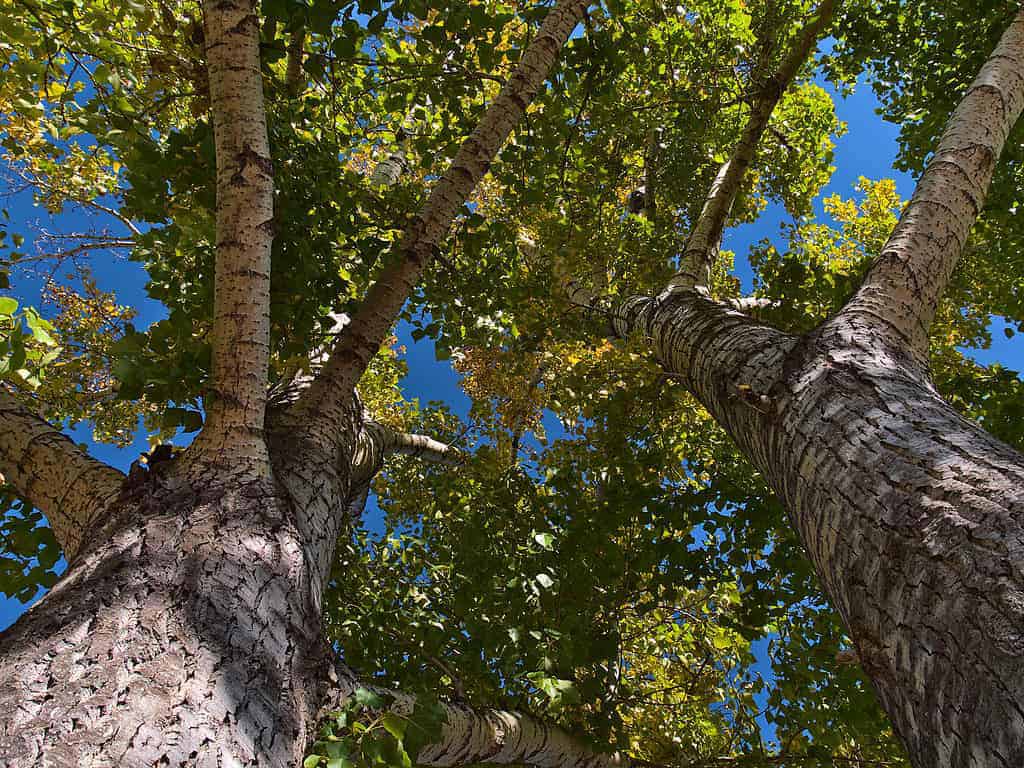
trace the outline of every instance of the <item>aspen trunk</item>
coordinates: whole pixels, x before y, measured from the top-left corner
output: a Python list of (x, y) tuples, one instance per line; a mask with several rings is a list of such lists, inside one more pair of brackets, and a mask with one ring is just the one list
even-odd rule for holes
[(103, 528), (88, 537), (78, 557), (55, 588), (0, 637), (0, 761), (7, 768), (121, 766), (293, 766), (299, 764), (321, 703), (326, 656), (318, 613), (313, 610), (306, 554), (289, 503), (267, 482), (193, 489), (183, 483), (163, 482), (155, 470), (122, 495)]
[(663, 302), (640, 298), (624, 304), (616, 321), (618, 331), (645, 333), (664, 365), (682, 378), (765, 477), (785, 505), (829, 597), (846, 624), (867, 674), (916, 766), (1024, 766), (1024, 457), (954, 411), (935, 391), (924, 368), (902, 347), (893, 345), (885, 327), (875, 331), (844, 314), (806, 338), (790, 337), (692, 293)]

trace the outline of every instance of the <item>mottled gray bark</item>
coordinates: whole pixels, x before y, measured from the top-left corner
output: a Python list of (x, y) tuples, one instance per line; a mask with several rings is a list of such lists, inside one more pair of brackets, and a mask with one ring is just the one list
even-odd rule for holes
[(390, 329), (403, 305), (434, 256), (435, 250), (447, 233), (453, 220), (534, 98), (540, 91), (564, 44), (586, 12), (587, 4), (584, 0), (560, 0), (548, 14), (540, 29), (524, 52), (521, 61), (472, 133), (464, 142), (449, 168), (432, 189), (426, 203), (405, 231), (393, 266), (382, 274), (369, 291), (356, 315), (341, 334), (322, 373), (300, 400), (300, 407), (330, 432), (337, 408), (343, 408), (353, 388)]
[(1024, 15), (1017, 16), (952, 115), (938, 146), (892, 234), (854, 299), (843, 311), (853, 320), (884, 327), (922, 362), (927, 357), (929, 327), (966, 242), (969, 231), (983, 207), (1000, 152), (1024, 105)]
[(997, 155), (1024, 102), (1024, 16), (1020, 14), (956, 112), (911, 204), (861, 291), (836, 318), (802, 338), (783, 334), (690, 290), (629, 299), (613, 312), (617, 334), (643, 333), (661, 361), (699, 398), (782, 499), (826, 590), (851, 635), (859, 658), (916, 767), (1024, 765), (1024, 457), (954, 411), (933, 389), (924, 359), (928, 325), (985, 193)]
[(885, 335), (839, 320), (804, 338), (787, 337), (690, 292), (667, 301), (634, 300), (619, 311), (618, 330), (644, 332), (668, 370), (678, 373), (768, 481), (787, 508), (827, 593), (843, 618), (862, 663), (916, 766), (1017, 766), (1024, 762), (1024, 458), (954, 411), (933, 389), (924, 370), (903, 350), (889, 346)]
[(183, 479), (170, 463), (136, 477), (117, 503), (103, 511), (104, 527), (91, 532), (65, 577), (0, 638), (0, 764), (11, 768), (182, 765), (189, 766), (298, 765), (321, 702), (323, 673), (328, 662), (310, 589), (311, 570), (290, 500), (266, 479), (223, 485), (207, 477), (198, 487)]
[[(135, 472), (122, 488), (122, 475), (78, 453), (56, 430), (0, 399), (0, 415), (13, 433), (0, 438), (0, 463), (17, 487), (44, 507), (73, 561), (51, 592), (0, 637), (0, 760), (4, 766), (293, 766), (300, 762), (324, 699), (330, 658), (320, 629), (320, 608), (337, 540), (347, 515), (361, 512), (367, 478), (352, 473), (366, 464), (374, 472), (389, 451), (451, 462), (448, 447), (425, 438), (364, 425), (354, 388), (360, 369), (348, 380), (327, 379), (329, 404), (304, 409), (282, 397), (266, 419), (270, 250), (273, 214), (273, 181), (263, 104), (255, 0), (211, 0), (203, 5), (217, 161), (217, 227), (213, 377), (205, 427), (184, 457)], [(405, 240), (403, 267), (368, 299), (354, 345), (365, 364), (443, 234), (547, 75), (562, 44), (586, 9), (585, 3), (571, 0), (554, 9), (507, 85), (438, 185)], [(458, 745), (486, 750), (496, 761), (567, 754), (557, 730), (491, 716), (487, 738), (479, 736), (479, 722), (456, 706), (438, 760)], [(301, 60), (301, 39), (293, 35), (287, 80), (294, 85)], [(551, 748), (526, 749), (538, 735), (553, 740)], [(605, 764), (590, 753), (580, 765)]]

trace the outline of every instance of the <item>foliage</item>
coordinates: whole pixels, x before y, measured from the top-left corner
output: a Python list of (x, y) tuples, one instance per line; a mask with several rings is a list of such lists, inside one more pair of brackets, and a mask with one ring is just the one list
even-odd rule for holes
[(5, 510), (0, 522), (0, 589), (7, 597), (16, 599), (24, 603), (34, 598), (41, 589), (48, 589), (56, 583), (58, 576), (55, 567), (61, 556), (60, 548), (44, 518), (27, 500), (20, 498), (12, 488), (2, 484), (3, 479), (0, 475), (0, 506)]
[[(393, 459), (373, 487), (382, 514), (345, 531), (326, 598), (326, 628), (344, 661), (368, 678), (418, 695), (411, 712), (369, 690), (327, 720), (306, 766), (408, 765), (441, 724), (433, 697), (527, 710), (557, 721), (599, 744), (656, 763), (828, 764), (834, 760), (901, 765), (901, 752), (850, 652), (779, 504), (703, 408), (633, 342), (606, 342), (603, 321), (567, 304), (558, 286), (570, 275), (610, 298), (662, 287), (715, 174), (740, 134), (749, 105), (813, 9), (807, 0), (700, 0), (685, 7), (648, 0), (595, 3), (563, 52), (562, 61), (480, 186), (402, 317), (415, 339), (429, 339), (441, 360), (451, 358), (472, 405), (464, 419), (442, 405), (403, 398), (404, 352), (389, 339), (358, 388), (364, 405), (381, 423), (446, 439), (471, 455), (458, 470)], [(0, 0), (0, 144), (9, 188), (24, 183), (47, 212), (74, 216), (70, 231), (26, 233), (0, 220), (0, 288), (49, 270), (38, 308), (0, 298), (0, 383), (55, 423), (90, 423), (96, 440), (126, 444), (140, 426), (155, 442), (200, 428), (209, 373), (214, 235), (214, 161), (201, 26), (192, 0)], [(263, 0), (260, 47), (276, 182), (271, 308), (272, 386), (283, 386), (311, 368), (311, 356), (327, 343), (339, 313), (351, 313), (393, 253), (403, 228), (534, 34), (546, 6), (483, 0)], [(832, 174), (833, 142), (845, 129), (809, 64), (777, 108), (729, 222), (753, 222), (771, 202), (793, 215), (781, 248), (765, 242), (749, 253), (759, 295), (777, 302), (763, 317), (790, 331), (810, 330), (841, 306), (881, 247), (902, 204), (891, 181), (861, 181), (854, 199), (830, 196), (818, 221), (811, 205)], [(850, 0), (822, 66), (835, 82), (849, 84), (866, 68), (888, 116), (902, 125), (902, 164), (918, 169), (956, 95), (1004, 26), (1009, 3)], [(1014, 371), (971, 363), (962, 350), (987, 346), (990, 315), (1021, 321), (1018, 157), (1013, 153), (934, 327), (932, 355), (936, 384), (958, 409), (1013, 445), (1024, 446), (1021, 381)], [(4, 490), (0, 528), (0, 590), (25, 601), (53, 582), (58, 548), (37, 510)], [(147, 292), (167, 313), (146, 328), (81, 261), (124, 253), (148, 275)], [(288, 36), (303, 29), (302, 82), (296, 92), (285, 82)], [(723, 251), (712, 276), (715, 296), (739, 295), (731, 254)], [(374, 181), (374, 170), (400, 150), (405, 171), (389, 186)], [(637, 213), (625, 207), (642, 186), (646, 205)]]
[(357, 766), (388, 766), (392, 768), (412, 768), (421, 749), (439, 738), (446, 719), (446, 712), (439, 702), (423, 697), (416, 698), (410, 710), (395, 706), (394, 696), (361, 688), (355, 691), (342, 709), (329, 713), (320, 729), (319, 738), (312, 746), (311, 753), (303, 762), (303, 768), (353, 768)]

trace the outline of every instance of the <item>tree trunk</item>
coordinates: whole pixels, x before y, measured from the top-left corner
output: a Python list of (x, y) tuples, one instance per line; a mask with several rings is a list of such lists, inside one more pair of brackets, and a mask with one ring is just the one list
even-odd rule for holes
[(197, 488), (161, 474), (158, 468), (135, 476), (107, 516), (107, 524), (90, 535), (62, 581), (0, 638), (0, 763), (11, 768), (35, 766), (295, 766), (300, 762), (322, 698), (325, 665), (330, 663), (321, 635), (318, 611), (313, 608), (308, 559), (289, 501), (268, 481)]
[(845, 314), (800, 340), (763, 326), (692, 292), (663, 301), (636, 299), (623, 305), (616, 322), (619, 332), (644, 332), (667, 368), (679, 374), (765, 477), (788, 510), (829, 597), (844, 620), (863, 665), (915, 766), (1021, 766), (1024, 756), (1024, 457), (954, 411), (935, 391), (924, 368), (886, 333)]

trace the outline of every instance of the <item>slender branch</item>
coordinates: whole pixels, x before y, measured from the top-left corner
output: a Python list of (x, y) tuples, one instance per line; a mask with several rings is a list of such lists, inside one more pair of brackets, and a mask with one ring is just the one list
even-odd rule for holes
[[(73, 196), (67, 198), (73, 203), (90, 208), (114, 218), (127, 228), (135, 236), (140, 236), (142, 233), (130, 218), (113, 208), (106, 206), (91, 198)], [(13, 175), (19, 178), (30, 187), (35, 187), (53, 194), (64, 195), (65, 191), (59, 189), (36, 174), (28, 172), (23, 169), (9, 166), (8, 171)]]
[(299, 407), (319, 417), (313, 420), (330, 432), (333, 423), (341, 418), (346, 399), (385, 337), (407, 298), (434, 257), (437, 247), (447, 233), (453, 220), (544, 83), (564, 43), (586, 12), (586, 0), (559, 0), (524, 53), (518, 66), (472, 133), (464, 142), (448, 170), (434, 187), (425, 205), (406, 230), (391, 264), (370, 289), (358, 312), (340, 337), (321, 376), (300, 400)]
[[(499, 765), (526, 765), (541, 768), (623, 768), (631, 763), (617, 753), (598, 752), (560, 727), (524, 713), (488, 708), (477, 709), (459, 703), (442, 703), (446, 716), (440, 739), (420, 751), (416, 759), (418, 765), (443, 768), (484, 763)], [(324, 709), (324, 713), (341, 708), (361, 687), (393, 700), (390, 710), (398, 714), (412, 714), (417, 698), (410, 695), (361, 684), (351, 671), (341, 668), (331, 676), (331, 688)]]
[(746, 297), (723, 300), (726, 305), (742, 312), (748, 312), (752, 310), (774, 308), (779, 307), (781, 302), (768, 298)]
[(303, 86), (302, 68), (305, 40), (306, 36), (304, 27), (291, 32), (287, 49), (286, 87), (290, 95), (296, 96), (301, 93)]
[(57, 429), (22, 405), (4, 388), (0, 385), (0, 475), (45, 515), (69, 562), (74, 558), (90, 525), (119, 492), (126, 477), (121, 472), (89, 456)]
[(206, 426), (195, 443), (196, 452), (207, 461), (222, 453), (243, 470), (257, 466), (262, 473), (268, 464), (263, 433), (269, 351), (270, 252), (273, 235), (273, 177), (263, 98), (259, 54), (259, 29), (255, 0), (205, 0), (204, 23), (214, 127), (217, 173), (216, 246), (212, 369), (213, 381)]
[(928, 331), (939, 302), (957, 264), (974, 221), (981, 212), (999, 155), (1024, 106), (1024, 11), (1020, 11), (949, 119), (936, 151), (919, 180), (912, 199), (857, 294), (842, 311), (843, 317), (860, 319), (869, 324), (888, 326), (897, 342), (923, 361), (928, 349)]
[(657, 213), (657, 163), (660, 151), (662, 129), (658, 127), (649, 129), (647, 139), (644, 158), (645, 167), (644, 188), (644, 217), (651, 221)]
[(358, 436), (356, 446), (352, 456), (352, 485), (357, 488), (369, 482), (380, 470), (386, 457), (390, 455), (405, 455), (417, 458), (427, 462), (449, 466), (457, 466), (462, 462), (464, 457), (459, 451), (444, 443), (424, 435), (401, 432), (375, 421), (369, 419), (364, 422), (363, 429)]
[(772, 114), (784, 93), (815, 48), (817, 42), (831, 21), (834, 10), (834, 0), (822, 0), (812, 20), (805, 26), (776, 72), (767, 79), (763, 87), (753, 101), (747, 123), (731, 156), (719, 169), (700, 214), (693, 226), (681, 257), (679, 269), (668, 284), (668, 292), (679, 290), (707, 290), (711, 267), (717, 252), (727, 218), (746, 172), (754, 158), (760, 138), (767, 128)]

